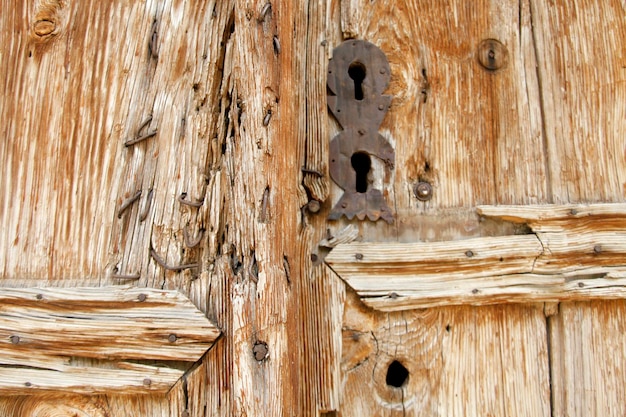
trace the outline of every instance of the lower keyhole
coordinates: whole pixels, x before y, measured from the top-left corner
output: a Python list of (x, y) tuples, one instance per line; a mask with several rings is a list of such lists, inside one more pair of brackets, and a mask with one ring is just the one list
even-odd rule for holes
[(352, 166), (356, 173), (356, 192), (363, 193), (367, 192), (368, 184), (368, 179), (367, 181), (368, 174), (371, 168), (371, 161), (370, 157), (367, 153), (360, 152), (352, 154), (351, 161)]

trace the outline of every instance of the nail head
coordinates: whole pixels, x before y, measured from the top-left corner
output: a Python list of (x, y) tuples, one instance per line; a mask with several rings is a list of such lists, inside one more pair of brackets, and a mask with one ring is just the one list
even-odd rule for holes
[(421, 201), (427, 201), (431, 199), (433, 194), (433, 190), (431, 184), (424, 182), (418, 182), (414, 187), (413, 191), (416, 198)]
[(314, 200), (309, 201), (308, 206), (307, 204), (308, 210), (312, 213), (317, 213), (321, 209), (321, 205), (319, 201), (312, 199)]
[(478, 61), (486, 70), (494, 71), (503, 67), (507, 61), (507, 49), (501, 42), (495, 39), (486, 39), (479, 44), (478, 51)]
[(18, 344), (20, 341), (20, 337), (16, 335), (12, 335), (11, 337), (10, 335), (10, 340), (12, 344)]
[(168, 337), (169, 342), (173, 343), (177, 341), (177, 336), (174, 334), (170, 334)]
[(146, 294), (142, 293), (141, 292), (138, 296), (138, 300), (141, 302), (144, 302), (147, 298)]

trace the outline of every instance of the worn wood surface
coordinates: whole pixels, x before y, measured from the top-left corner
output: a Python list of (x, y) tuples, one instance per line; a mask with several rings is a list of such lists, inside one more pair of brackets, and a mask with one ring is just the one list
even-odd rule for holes
[[(328, 2), (267, 0), (106, 2), (46, 1), (10, 2), (0, 1), (0, 31), (6, 40), (0, 48), (1, 101), (0, 184), (0, 287), (131, 285), (182, 291), (225, 335), (166, 395), (133, 395), (14, 397), (0, 399), (0, 411), (12, 416), (51, 415), (73, 409), (94, 416), (364, 415), (529, 415), (550, 416), (550, 386), (555, 415), (589, 415), (590, 408), (620, 416), (624, 364), (608, 355), (626, 340), (610, 327), (623, 315), (623, 302), (554, 304), (532, 305), (440, 308), (382, 314), (364, 308), (322, 260), (348, 222), (324, 220), (341, 193), (328, 177), (328, 141), (340, 129), (326, 110), (326, 65), (334, 47), (352, 36), (375, 43), (388, 57), (393, 78), (387, 91), (394, 99), (379, 131), (395, 146), (396, 164), (386, 179), (375, 160), (370, 181), (380, 183), (396, 218), (394, 224), (355, 222), (358, 241), (402, 243), (450, 241), (525, 233), (524, 226), (475, 216), (475, 205), (624, 202), (626, 192), (624, 94), (624, 5), (618, 1), (452, 1), (448, 2), (339, 0)], [(349, 330), (356, 319), (374, 339), (363, 366), (345, 366), (354, 358)], [(493, 72), (480, 66), (480, 43), (494, 38), (504, 46), (503, 66)], [(391, 389), (380, 376), (394, 358), (410, 370), (406, 387)], [(411, 189), (420, 180), (433, 184), (433, 199), (419, 203)], [(593, 323), (593, 332), (582, 333), (583, 323)], [(576, 235), (555, 243), (565, 248)], [(576, 381), (584, 377), (596, 390)]]
[[(537, 45), (538, 69), (542, 84), (542, 102), (550, 183), (549, 192), (554, 203), (599, 202), (624, 202), (626, 198), (626, 151), (624, 138), (626, 130), (626, 64), (623, 47), (626, 36), (626, 8), (623, 1), (605, 1), (579, 0), (555, 3), (549, 8), (542, 2), (532, 0), (533, 22)], [(623, 402), (626, 368), (623, 351), (626, 341), (625, 333), (620, 331), (626, 311), (626, 301), (604, 302), (560, 303), (558, 314), (549, 318), (553, 395), (553, 416), (586, 416), (590, 415), (621, 416), (625, 411)]]
[(481, 305), (514, 302), (544, 302), (625, 298), (626, 292), (625, 281), (617, 276), (626, 269), (626, 210), (623, 204), (570, 205), (564, 206), (478, 206), (478, 213), (483, 216), (494, 217), (528, 225), (530, 234), (511, 236), (486, 237), (454, 241), (406, 243), (355, 242), (337, 245), (325, 259), (328, 265), (355, 290), (366, 304), (380, 310), (395, 310), (459, 304)]
[[(41, 391), (64, 391), (68, 393), (124, 393), (168, 392), (189, 366), (200, 359), (221, 333), (189, 300), (174, 291), (125, 287), (63, 288), (0, 289), (0, 395), (34, 393)], [(130, 363), (133, 361), (157, 361), (150, 364)], [(82, 358), (100, 359), (100, 361), (82, 361)], [(186, 366), (177, 366), (177, 362), (187, 362)]]

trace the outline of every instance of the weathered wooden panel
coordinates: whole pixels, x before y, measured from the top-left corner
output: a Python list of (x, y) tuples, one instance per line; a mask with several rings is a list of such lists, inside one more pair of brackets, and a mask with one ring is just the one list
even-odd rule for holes
[[(545, 365), (548, 353), (544, 315), (541, 309), (522, 305), (510, 306), (437, 308), (388, 313), (371, 312), (359, 305), (358, 298), (353, 294), (349, 297), (344, 320), (342, 369), (344, 373), (345, 386), (340, 416), (365, 416), (472, 415), (550, 416), (549, 396), (550, 392), (548, 369)], [(397, 361), (404, 369), (397, 367)]]
[(355, 242), (337, 245), (326, 258), (327, 264), (358, 293), (366, 304), (374, 308), (388, 311), (413, 308), (460, 304), (480, 305), (513, 302), (586, 300), (593, 298), (625, 298), (626, 282), (617, 276), (626, 269), (626, 207), (622, 204), (594, 205), (571, 205), (564, 206), (478, 206), (478, 214), (528, 224), (531, 234), (512, 236), (488, 237), (440, 242), (394, 243)]
[[(514, 227), (490, 220), (482, 222), (473, 210), (477, 204), (548, 204), (547, 183), (537, 72), (529, 2), (508, 1), (448, 2), (343, 0), (340, 6), (343, 35), (373, 42), (385, 52), (391, 66), (392, 80), (385, 94), (392, 94), (392, 103), (379, 131), (395, 145), (396, 165), (387, 179), (373, 162), (372, 183), (381, 184), (396, 216), (394, 224), (359, 222), (359, 242), (379, 242), (376, 255), (381, 261), (385, 256), (382, 246), (442, 241), (454, 247), (456, 240), (515, 233)], [(407, 415), (550, 415), (548, 366), (545, 320), (541, 309), (527, 306), (503, 306), (499, 307), (463, 308), (448, 307), (434, 310), (379, 313), (364, 309), (358, 320), (369, 326), (361, 337), (370, 341), (372, 352), (346, 369), (340, 415)], [(411, 366), (411, 375), (402, 389), (386, 385), (383, 374), (396, 352)], [(496, 61), (503, 64), (498, 70), (487, 69), (479, 62), (482, 42), (493, 38), (501, 44)], [(423, 203), (414, 196), (413, 188), (420, 180), (432, 184), (433, 198)], [(462, 330), (451, 338), (444, 328), (453, 316)], [(352, 335), (344, 331), (344, 361), (350, 361)], [(330, 237), (343, 228), (345, 222), (330, 223)], [(356, 313), (354, 304), (346, 304), (345, 318)], [(417, 319), (420, 315), (442, 317), (433, 321)], [(333, 187), (333, 204), (342, 192)], [(459, 253), (466, 259), (466, 248)]]
[[(538, 68), (541, 80), (547, 156), (551, 181), (550, 193), (555, 203), (601, 202), (624, 202), (626, 197), (626, 117), (626, 74), (623, 47), (626, 41), (626, 9), (623, 1), (574, 0), (554, 2), (532, 1), (533, 19), (537, 44)], [(624, 416), (624, 379), (626, 364), (623, 360), (626, 337), (622, 330), (626, 308), (625, 301), (610, 302), (560, 303), (559, 314), (550, 318), (550, 336), (554, 416)]]
[[(146, 365), (126, 361), (163, 361), (195, 363), (212, 346), (220, 332), (189, 300), (174, 291), (124, 287), (62, 289), (48, 288), (0, 289), (0, 394), (20, 394), (41, 391), (62, 391), (78, 393), (124, 393), (167, 392), (183, 374), (184, 370), (165, 363)], [(80, 358), (95, 358), (103, 361), (81, 361)]]

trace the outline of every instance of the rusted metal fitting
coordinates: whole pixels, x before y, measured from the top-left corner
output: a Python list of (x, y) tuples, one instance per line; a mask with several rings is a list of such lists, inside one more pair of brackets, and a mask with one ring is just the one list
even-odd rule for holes
[(478, 60), (481, 66), (490, 71), (495, 71), (505, 66), (508, 59), (508, 53), (506, 48), (500, 41), (493, 39), (486, 39), (479, 44), (478, 51)]
[(432, 198), (433, 190), (431, 184), (424, 182), (419, 182), (414, 186), (413, 191), (416, 198), (421, 201), (427, 201)]

